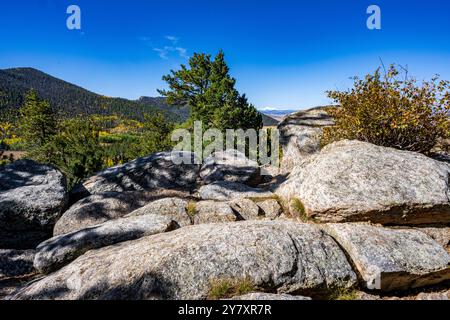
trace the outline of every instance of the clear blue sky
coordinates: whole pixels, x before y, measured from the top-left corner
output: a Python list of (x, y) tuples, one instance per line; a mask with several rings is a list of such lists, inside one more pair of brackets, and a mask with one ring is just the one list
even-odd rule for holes
[[(283, 109), (295, 109), (328, 103), (325, 93), (327, 89), (346, 89), (350, 83), (348, 77), (355, 75), (363, 75), (374, 70), (379, 64), (380, 56), (386, 64), (394, 62), (409, 66), (410, 73), (420, 78), (428, 78), (437, 73), (450, 80), (450, 0), (308, 0), (170, 0), (158, 1), (130, 0), (126, 1), (102, 0), (16, 0), (0, 2), (0, 68), (19, 67), (34, 67), (98, 93), (135, 99), (142, 95), (155, 96), (157, 88), (163, 88), (162, 75), (175, 68), (194, 52), (216, 53), (221, 47), (225, 52), (233, 75), (238, 81), (238, 89), (246, 94), (258, 108), (271, 107)], [(80, 5), (82, 15), (82, 30), (69, 31), (66, 27), (66, 8), (72, 4)], [(366, 8), (372, 4), (380, 5), (382, 12), (382, 30), (369, 30), (366, 26)]]

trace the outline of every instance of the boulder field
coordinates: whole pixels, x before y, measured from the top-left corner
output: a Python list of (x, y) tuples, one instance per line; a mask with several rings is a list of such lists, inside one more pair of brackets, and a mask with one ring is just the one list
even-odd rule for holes
[[(289, 116), (280, 124), (284, 153), (282, 178), (261, 179), (259, 166), (235, 150), (212, 154), (203, 164), (176, 164), (171, 153), (158, 153), (100, 172), (76, 187), (69, 196), (63, 175), (54, 168), (25, 160), (0, 168), (0, 298), (21, 300), (36, 299), (221, 299), (244, 300), (386, 299), (446, 300), (450, 286), (450, 164), (421, 154), (382, 147), (359, 141), (342, 141), (320, 148), (320, 137), (323, 127), (334, 123), (322, 108), (300, 112)], [(231, 289), (224, 297), (218, 294), (223, 285)], [(184, 159), (197, 159), (193, 153), (183, 153)]]

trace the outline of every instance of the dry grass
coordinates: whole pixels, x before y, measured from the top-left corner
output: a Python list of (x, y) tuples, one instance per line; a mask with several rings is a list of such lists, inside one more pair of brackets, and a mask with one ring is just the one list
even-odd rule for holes
[(237, 280), (229, 279), (218, 279), (216, 280), (212, 280), (210, 284), (210, 289), (208, 297), (211, 300), (217, 300), (230, 298), (236, 296), (244, 295), (255, 291), (255, 287), (250, 279), (241, 279)]

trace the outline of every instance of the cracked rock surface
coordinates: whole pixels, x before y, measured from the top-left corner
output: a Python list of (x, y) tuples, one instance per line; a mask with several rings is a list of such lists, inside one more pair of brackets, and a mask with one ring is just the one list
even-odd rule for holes
[(388, 291), (414, 288), (437, 284), (450, 279), (450, 256), (444, 248), (424, 233), (414, 230), (394, 230), (366, 224), (350, 223), (343, 224), (328, 224), (321, 227), (334, 238), (347, 253), (363, 280), (362, 285), (368, 289)]
[(97, 250), (90, 251), (62, 269), (24, 288), (15, 295), (13, 299), (202, 299), (207, 297), (210, 290), (211, 281), (218, 279), (249, 279), (256, 286), (272, 292), (303, 294), (309, 296), (334, 287), (350, 287), (356, 285), (356, 276), (342, 251), (333, 239), (317, 227), (312, 225), (278, 221), (247, 221), (235, 223), (190, 226), (168, 233), (151, 236)]

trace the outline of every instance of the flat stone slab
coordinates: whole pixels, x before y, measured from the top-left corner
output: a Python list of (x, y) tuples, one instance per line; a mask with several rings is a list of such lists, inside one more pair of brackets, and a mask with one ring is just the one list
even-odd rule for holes
[(435, 293), (420, 293), (416, 298), (416, 300), (437, 300), (446, 301), (450, 300), (450, 290), (449, 290), (445, 292)]
[(233, 200), (241, 198), (274, 198), (275, 196), (272, 192), (268, 191), (258, 188), (253, 188), (243, 184), (233, 182), (225, 181), (220, 181), (208, 185), (202, 186), (199, 190), (199, 197), (204, 200), (208, 200), (227, 201)]
[(193, 218), (194, 224), (220, 223), (233, 222), (238, 221), (238, 216), (234, 212), (228, 203), (224, 202), (206, 201), (201, 201), (195, 204), (196, 208), (196, 213)]
[(410, 289), (436, 284), (450, 279), (450, 256), (444, 248), (422, 232), (414, 230), (395, 230), (367, 224), (347, 223), (343, 224), (326, 224), (321, 227), (334, 238), (347, 253), (358, 271), (363, 281), (362, 285), (369, 289), (387, 291)]
[(182, 227), (184, 227), (192, 224), (191, 217), (187, 214), (188, 201), (180, 198), (174, 197), (156, 200), (130, 213), (126, 217), (138, 216), (149, 215), (149, 214), (156, 215), (160, 215), (168, 217), (175, 221)]
[(308, 296), (325, 292), (330, 288), (351, 287), (357, 283), (356, 276), (344, 253), (332, 238), (316, 226), (285, 221), (247, 221), (232, 223), (197, 225), (185, 227), (172, 232), (150, 236), (88, 252), (62, 269), (42, 279), (31, 284), (16, 294), (14, 299), (170, 299), (206, 299), (209, 295), (213, 281), (224, 279), (244, 279), (265, 291), (289, 294), (293, 293)]
[(297, 296), (285, 294), (280, 294), (260, 293), (252, 293), (248, 294), (234, 297), (230, 300), (236, 300), (257, 301), (270, 301), (285, 300), (306, 301), (311, 300), (311, 298), (302, 296)]
[(125, 218), (109, 221), (99, 225), (80, 230), (67, 234), (54, 237), (40, 244), (37, 248), (37, 252), (34, 261), (34, 266), (40, 273), (49, 273), (60, 268), (74, 260), (89, 250), (105, 247), (121, 242), (137, 239), (143, 237), (176, 229), (179, 226), (173, 220), (167, 217), (155, 215), (146, 215), (142, 216)]

